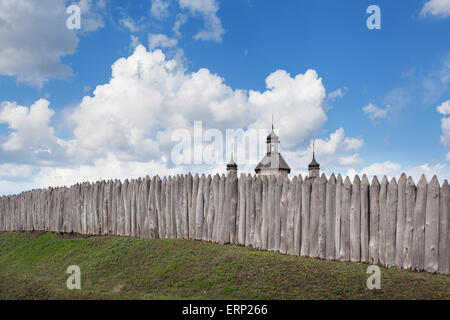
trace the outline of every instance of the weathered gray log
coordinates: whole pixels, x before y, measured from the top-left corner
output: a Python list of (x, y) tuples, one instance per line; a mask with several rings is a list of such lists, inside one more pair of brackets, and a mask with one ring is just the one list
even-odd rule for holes
[(364, 174), (362, 178), (361, 185), (361, 262), (365, 263), (369, 262), (369, 240), (370, 236), (369, 231), (370, 222), (369, 215), (369, 189), (370, 185), (366, 175)]
[(230, 191), (230, 196), (231, 200), (229, 210), (229, 225), (230, 243), (235, 244), (237, 244), (236, 229), (236, 224), (238, 197), (238, 180), (236, 176), (232, 176), (231, 178), (230, 185), (231, 190)]
[(124, 214), (123, 219), (123, 234), (121, 234), (127, 236), (129, 235), (130, 221), (130, 205), (128, 196), (129, 192), (128, 189), (130, 188), (130, 184), (128, 180), (129, 179), (126, 179), (123, 184), (122, 188), (123, 208), (124, 212), (122, 213)]
[(427, 192), (427, 183), (426, 179), (423, 174), (417, 186), (416, 201), (414, 212), (414, 230), (413, 239), (412, 266), (414, 270), (420, 271), (424, 270), (425, 264), (425, 224), (426, 214)]
[(275, 190), (276, 178), (273, 174), (268, 177), (268, 194), (267, 198), (268, 230), (268, 246), (267, 250), (272, 251), (274, 250), (274, 245), (275, 221), (277, 213), (275, 209), (276, 208), (275, 201)]
[(303, 179), (301, 175), (299, 175), (297, 181), (294, 191), (294, 200), (293, 198), (294, 204), (294, 242), (293, 246), (294, 250), (293, 254), (300, 256), (301, 252), (302, 234), (302, 224), (303, 226), (302, 217), (302, 193)]
[(404, 234), (403, 257), (403, 268), (407, 269), (411, 268), (412, 258), (413, 239), (414, 225), (414, 215), (416, 195), (416, 187), (413, 180), (410, 176), (406, 183), (405, 191), (406, 205), (406, 213)]
[(182, 182), (183, 177), (179, 175), (177, 175), (174, 179), (174, 187), (173, 191), (174, 191), (172, 208), (175, 224), (176, 234), (176, 238), (183, 238), (182, 233), (182, 213), (181, 215), (182, 209), (182, 190), (183, 180)]
[(320, 182), (320, 178), (318, 177), (312, 180), (311, 202), (310, 209), (310, 216), (309, 239), (309, 256), (315, 258), (319, 256), (319, 237), (318, 233), (319, 223), (319, 201), (320, 203), (319, 194), (320, 190), (319, 189)]
[(294, 228), (295, 206), (295, 191), (297, 184), (297, 176), (294, 177), (288, 186), (288, 194), (287, 196), (288, 204), (286, 220), (286, 253), (292, 255), (294, 254)]
[[(429, 272), (436, 273), (438, 270), (438, 262), (439, 234), (439, 220), (440, 186), (436, 174), (429, 183), (427, 190), (426, 218), (425, 231), (425, 270)], [(447, 236), (447, 233), (443, 234)]]
[(300, 255), (305, 257), (309, 256), (310, 248), (309, 249), (310, 237), (309, 231), (310, 223), (310, 207), (311, 199), (312, 179), (306, 177), (302, 184), (302, 191), (301, 214), (301, 225), (302, 229), (301, 236), (301, 246)]
[(327, 178), (323, 172), (319, 180), (319, 208), (318, 212), (319, 214), (318, 237), (318, 251), (320, 259), (325, 259), (326, 255), (326, 197), (326, 192)]
[(188, 201), (189, 195), (193, 192), (188, 189), (192, 188), (192, 181), (190, 181), (189, 175), (187, 175), (183, 177), (183, 182), (181, 198), (181, 220), (182, 230), (181, 237), (185, 239), (189, 239), (189, 199)]
[(203, 193), (203, 189), (205, 182), (206, 179), (204, 175), (202, 175), (199, 180), (197, 195), (195, 210), (196, 208), (196, 232), (195, 239), (197, 240), (201, 240), (202, 238), (203, 226), (204, 210)]
[(263, 181), (261, 177), (257, 177), (257, 178), (254, 185), (256, 186), (254, 187), (255, 193), (255, 217), (254, 238), (253, 247), (257, 249), (261, 249), (262, 247), (262, 237), (261, 233), (262, 227), (262, 219), (263, 221), (262, 212), (263, 210), (262, 199)]
[(207, 240), (209, 241), (213, 241), (213, 230), (214, 226), (215, 208), (215, 193), (216, 183), (218, 189), (218, 183), (219, 179), (218, 175), (216, 175), (212, 178), (211, 178), (209, 194), (209, 208), (207, 214), (207, 235), (208, 233)]
[(396, 254), (395, 261), (395, 265), (400, 267), (403, 266), (404, 248), (404, 239), (406, 219), (406, 174), (402, 173), (399, 180), (398, 187), (398, 198), (396, 226), (396, 238), (395, 240), (396, 246), (395, 250)]
[(196, 231), (196, 210), (198, 187), (199, 182), (199, 178), (198, 174), (195, 174), (193, 181), (192, 194), (191, 207), (189, 217), (189, 238), (191, 239), (195, 239)]
[(380, 204), (380, 184), (378, 178), (374, 176), (371, 184), (369, 192), (370, 206), (370, 225), (369, 229), (370, 234), (369, 247), (369, 262), (376, 265), (379, 261), (379, 226)]
[(273, 223), (274, 224), (273, 231), (273, 246), (272, 250), (276, 252), (280, 252), (281, 240), (281, 202), (283, 182), (284, 178), (282, 176), (278, 176), (274, 185), (273, 210), (272, 208), (274, 218)]
[(349, 261), (350, 259), (350, 222), (351, 202), (352, 184), (348, 176), (346, 178), (343, 185), (342, 191), (341, 226), (341, 233), (340, 256), (340, 260)]
[(283, 183), (282, 188), (280, 212), (280, 229), (281, 227), (280, 236), (280, 245), (279, 250), (281, 253), (286, 254), (287, 252), (287, 223), (288, 209), (289, 201), (288, 197), (290, 181), (286, 176), (282, 181)]
[(158, 223), (158, 232), (159, 238), (165, 238), (166, 232), (165, 234), (166, 228), (165, 223), (164, 206), (162, 200), (164, 193), (162, 183), (162, 181), (158, 175), (152, 179), (156, 180), (155, 181), (155, 204), (157, 213)]
[(379, 228), (379, 233), (378, 237), (379, 245), (378, 249), (379, 253), (379, 263), (384, 266), (386, 265), (386, 244), (387, 222), (387, 193), (388, 181), (386, 176), (383, 176), (380, 187), (380, 205)]
[(396, 253), (395, 254), (396, 244), (396, 224), (398, 200), (398, 185), (395, 178), (392, 178), (388, 186), (387, 197), (387, 214), (386, 253), (386, 264), (389, 268), (395, 265)]
[(246, 195), (245, 196), (246, 206), (245, 210), (246, 220), (245, 226), (246, 230), (245, 235), (245, 246), (252, 246), (254, 239), (255, 212), (254, 187), (254, 180), (249, 173), (245, 182), (245, 191)]
[(268, 202), (270, 197), (268, 192), (269, 182), (267, 176), (262, 176), (262, 194), (261, 203), (262, 212), (261, 235), (261, 249), (263, 250), (267, 250), (268, 248), (268, 229), (269, 221)]
[(341, 228), (342, 206), (342, 197), (343, 181), (342, 177), (339, 173), (336, 179), (336, 208), (335, 229), (335, 259), (340, 259), (340, 254), (341, 234)]
[(330, 177), (326, 186), (326, 259), (331, 260), (335, 260), (335, 235), (336, 225), (335, 227), (336, 219), (336, 179), (334, 173)]
[(231, 213), (231, 175), (228, 175), (225, 179), (223, 203), (221, 221), (219, 228), (220, 232), (220, 236), (219, 243), (221, 244), (225, 244), (229, 243), (230, 239), (230, 223), (231, 217), (230, 219)]
[(186, 187), (187, 195), (186, 193), (187, 203), (187, 238), (189, 238), (193, 231), (190, 229), (191, 227), (192, 206), (193, 178), (191, 173), (189, 173), (186, 178)]
[(439, 265), (438, 272), (444, 274), (449, 274), (450, 256), (450, 234), (449, 229), (450, 207), (450, 188), (449, 184), (447, 180), (445, 180), (441, 187), (440, 194), (440, 199), (439, 234)]
[(130, 183), (129, 191), (130, 207), (130, 214), (129, 235), (131, 236), (135, 236), (136, 234), (136, 229), (135, 231), (136, 225), (136, 192), (138, 181), (134, 179), (132, 179)]
[(237, 243), (240, 245), (245, 245), (246, 227), (246, 196), (247, 192), (246, 187), (246, 175), (243, 173), (241, 173), (238, 183), (239, 194), (239, 208), (237, 217), (238, 223), (238, 231)]
[(361, 258), (360, 252), (361, 248), (361, 188), (361, 184), (360, 179), (358, 175), (356, 175), (353, 182), (352, 186), (351, 199), (350, 224), (350, 261), (360, 262)]
[(203, 198), (204, 206), (203, 221), (202, 236), (202, 240), (207, 241), (208, 241), (208, 232), (209, 234), (208, 225), (208, 216), (210, 208), (212, 204), (210, 201), (211, 197), (210, 196), (210, 187), (212, 179), (210, 175), (209, 174), (205, 181), (203, 189)]
[(173, 238), (172, 227), (171, 206), (171, 177), (169, 176), (165, 184), (165, 211), (164, 209), (166, 220), (166, 237), (169, 238)]
[(172, 238), (177, 238), (177, 218), (176, 214), (177, 204), (177, 189), (176, 191), (177, 182), (176, 177), (173, 177), (171, 182), (170, 185), (170, 196), (171, 202), (170, 206), (171, 224), (171, 232)]
[(159, 177), (153, 177), (150, 182), (149, 191), (148, 190), (147, 209), (149, 214), (148, 223), (148, 238), (161, 238), (160, 233), (161, 227), (159, 226), (160, 222), (159, 220), (160, 214), (157, 213), (160, 209), (158, 202), (157, 196), (160, 196), (161, 193), (160, 188), (158, 192), (158, 181)]
[(216, 174), (213, 179), (213, 183), (214, 203), (214, 215), (212, 233), (212, 241), (214, 242), (218, 242), (218, 232), (220, 217), (219, 211), (221, 198), (220, 197), (220, 184), (221, 186), (220, 180), (221, 182), (220, 175)]

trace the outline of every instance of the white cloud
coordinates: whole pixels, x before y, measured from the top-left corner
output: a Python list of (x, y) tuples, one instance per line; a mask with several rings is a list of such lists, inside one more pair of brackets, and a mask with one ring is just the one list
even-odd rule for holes
[(14, 178), (24, 178), (29, 176), (32, 172), (32, 167), (29, 165), (24, 165), (12, 163), (3, 163), (5, 164), (0, 164), (0, 179), (9, 178), (7, 179)]
[(165, 34), (155, 34), (149, 33), (148, 37), (149, 41), (149, 47), (150, 49), (161, 48), (169, 48), (174, 47), (177, 45), (178, 41), (177, 39), (167, 37)]
[(0, 123), (6, 123), (12, 131), (1, 146), (4, 151), (17, 151), (21, 149), (32, 149), (32, 151), (38, 153), (44, 151), (51, 153), (52, 146), (57, 142), (53, 128), (49, 126), (50, 120), (54, 114), (53, 110), (49, 109), (49, 101), (44, 99), (40, 99), (29, 108), (18, 105), (12, 102), (4, 102), (0, 104)]
[(119, 22), (121, 24), (126, 28), (132, 32), (136, 32), (140, 30), (140, 28), (136, 22), (130, 17), (124, 17), (120, 19)]
[[(66, 12), (66, 4), (64, 0), (1, 0), (0, 6), (0, 74), (16, 77), (18, 81), (27, 83), (41, 88), (45, 82), (53, 78), (65, 78), (71, 76), (72, 72), (70, 67), (61, 62), (61, 58), (74, 53), (79, 41), (76, 30), (69, 30), (66, 26), (66, 20), (69, 16)], [(88, 0), (83, 0), (78, 3), (82, 9), (82, 27), (84, 32), (95, 30), (103, 26), (103, 21)]]
[(204, 29), (200, 31), (195, 35), (194, 34), (194, 39), (199, 40), (209, 40), (218, 42), (222, 42), (222, 37), (225, 32), (222, 26), (221, 20), (218, 18), (217, 13), (219, 9), (219, 6), (216, 0), (179, 0), (179, 5), (181, 9), (186, 9), (190, 11), (192, 15), (196, 16), (201, 15), (204, 21)]
[(183, 14), (177, 14), (176, 19), (176, 20), (173, 27), (173, 31), (177, 37), (180, 37), (181, 35), (180, 29), (187, 21), (187, 16)]
[(442, 103), (441, 105), (437, 107), (437, 111), (442, 114), (445, 115), (450, 115), (450, 100), (446, 100), (448, 101)]
[(386, 108), (382, 109), (371, 103), (368, 104), (368, 105), (362, 108), (363, 112), (367, 115), (370, 120), (374, 121), (378, 119), (382, 119), (387, 117), (388, 113), (391, 109), (389, 105)]
[(161, 20), (165, 18), (169, 15), (169, 1), (157, 0), (152, 0), (151, 11), (151, 15), (159, 20)]
[(441, 18), (445, 18), (450, 16), (450, 0), (428, 0), (424, 5), (421, 11), (421, 16), (425, 17), (426, 16), (430, 16), (428, 15), (435, 16)]
[(441, 126), (443, 134), (443, 136), (441, 136), (441, 142), (444, 147), (449, 148), (450, 146), (450, 117), (446, 118), (443, 118), (441, 121)]
[(333, 101), (340, 98), (343, 98), (348, 91), (348, 89), (349, 88), (345, 87), (342, 89), (340, 88), (329, 93), (328, 96), (328, 100)]

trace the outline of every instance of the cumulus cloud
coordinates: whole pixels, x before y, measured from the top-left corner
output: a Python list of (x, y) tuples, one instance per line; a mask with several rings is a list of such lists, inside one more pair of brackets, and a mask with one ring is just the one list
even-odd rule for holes
[(444, 102), (439, 106), (437, 107), (437, 111), (442, 114), (445, 115), (450, 115), (450, 100), (449, 100), (445, 102)]
[(422, 17), (429, 16), (435, 16), (439, 18), (445, 18), (450, 16), (450, 0), (428, 0), (424, 5), (421, 11), (421, 15)]
[[(227, 85), (224, 79), (204, 68), (190, 73), (176, 59), (168, 59), (161, 50), (148, 51), (143, 45), (138, 45), (129, 57), (118, 59), (112, 66), (112, 73), (109, 82), (97, 86), (91, 96), (85, 96), (80, 103), (66, 114), (73, 130), (70, 138), (63, 139), (56, 137), (50, 121), (55, 111), (49, 108), (49, 101), (41, 99), (29, 107), (20, 106), (12, 102), (2, 102), (0, 121), (10, 127), (10, 134), (0, 138), (5, 156), (13, 158), (14, 152), (46, 154), (46, 158), (33, 163), (38, 174), (33, 175), (33, 185), (64, 184), (82, 180), (123, 176), (133, 172), (139, 175), (185, 171), (212, 171), (225, 168), (220, 162), (196, 167), (173, 164), (171, 157), (171, 151), (176, 142), (171, 139), (174, 130), (184, 128), (191, 132), (194, 121), (201, 120), (204, 129), (213, 128), (223, 132), (229, 128), (258, 129), (269, 129), (271, 124), (271, 114), (275, 114), (275, 123), (282, 138), (282, 150), (292, 167), (304, 169), (310, 160), (311, 140), (326, 121), (326, 92), (321, 79), (314, 70), (293, 76), (282, 70), (275, 71), (266, 78), (266, 89), (262, 91), (234, 89)], [(362, 140), (345, 136), (342, 128), (332, 133), (329, 138), (316, 141), (317, 153), (325, 158), (335, 159), (337, 164), (347, 165), (360, 162), (356, 153), (363, 145)], [(19, 162), (30, 157), (16, 155), (15, 161)], [(252, 173), (253, 164), (248, 171)], [(121, 172), (118, 167), (125, 168)], [(264, 136), (262, 142), (264, 150)]]
[(49, 107), (50, 102), (44, 99), (40, 99), (29, 108), (24, 106), (20, 106), (13, 102), (4, 102), (0, 104), (0, 123), (6, 123), (12, 131), (6, 139), (2, 142), (1, 146), (4, 151), (15, 151), (23, 149), (32, 149), (33, 152), (46, 152), (51, 153), (51, 148), (57, 141), (53, 128), (49, 126), (50, 120), (54, 113)]
[(161, 48), (169, 48), (174, 47), (177, 45), (178, 41), (177, 39), (167, 37), (165, 34), (155, 34), (149, 33), (148, 37), (149, 41), (149, 47), (150, 49)]
[[(39, 1), (27, 0), (1, 0), (0, 5), (0, 75), (6, 75), (16, 77), (18, 81), (27, 83), (41, 88), (45, 82), (53, 78), (65, 78), (72, 75), (71, 68), (61, 62), (61, 58), (74, 53), (79, 41), (76, 30), (70, 30), (66, 28), (66, 21), (68, 17), (66, 10), (66, 4), (64, 0), (43, 0)], [(103, 21), (92, 5), (91, 1), (81, 0), (79, 4), (83, 12), (82, 27), (85, 32), (95, 30), (103, 26)]]
[(222, 37), (225, 32), (222, 26), (221, 20), (218, 18), (217, 13), (219, 9), (219, 6), (216, 0), (179, 0), (179, 5), (181, 9), (185, 9), (189, 10), (192, 15), (197, 16), (202, 16), (204, 23), (204, 29), (200, 31), (194, 35), (194, 39), (199, 40), (209, 40), (218, 42), (222, 42)]
[(441, 137), (441, 142), (444, 147), (449, 148), (450, 146), (450, 117), (446, 118), (443, 118), (441, 121), (441, 126), (443, 134)]
[(333, 101), (340, 98), (343, 98), (348, 91), (348, 89), (349, 88), (345, 87), (342, 89), (340, 88), (329, 93), (328, 96), (328, 100)]
[(169, 15), (169, 1), (157, 0), (152, 0), (151, 11), (150, 11), (152, 16), (160, 20), (161, 20), (165, 18)]
[(406, 173), (407, 175), (412, 177), (417, 184), (423, 173), (429, 182), (433, 176), (437, 175), (441, 183), (450, 176), (450, 171), (443, 165), (438, 163), (434, 165), (431, 165), (427, 163), (421, 165), (413, 166), (402, 166), (401, 164), (389, 161), (384, 162), (377, 162), (363, 168), (358, 172), (353, 169), (348, 170), (346, 174), (352, 179), (357, 173), (360, 177), (361, 175), (366, 174), (370, 180), (376, 175), (379, 179), (385, 175), (390, 179), (394, 177), (398, 179), (402, 173)]
[(375, 105), (371, 103), (368, 104), (368, 105), (362, 108), (363, 112), (367, 115), (370, 120), (374, 121), (380, 119), (386, 118), (391, 108), (389, 105), (385, 108), (380, 108)]

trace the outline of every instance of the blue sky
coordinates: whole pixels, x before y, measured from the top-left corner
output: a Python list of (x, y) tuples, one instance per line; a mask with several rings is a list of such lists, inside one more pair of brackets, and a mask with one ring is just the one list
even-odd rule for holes
[[(174, 164), (170, 156), (175, 142), (169, 140), (172, 131), (181, 128), (192, 130), (194, 121), (203, 121), (203, 127), (224, 130), (228, 128), (268, 128), (272, 112), (281, 137), (281, 149), (294, 173), (303, 173), (311, 156), (312, 139), (316, 139), (318, 159), (325, 173), (360, 174), (398, 176), (404, 171), (416, 179), (424, 172), (429, 180), (436, 173), (441, 181), (450, 177), (450, 25), (450, 0), (383, 1), (290, 1), (144, 0), (140, 1), (98, 0), (69, 1), (59, 0), (1, 0), (0, 5), (0, 160), (0, 194), (7, 194), (35, 187), (69, 184), (79, 181), (187, 172), (223, 173), (223, 163), (194, 166)], [(81, 30), (70, 30), (65, 26), (68, 15), (65, 10), (72, 2), (81, 8)], [(381, 30), (368, 30), (366, 9), (371, 5), (378, 5), (381, 11)], [(243, 163), (240, 167), (243, 172), (251, 172), (255, 163)]]

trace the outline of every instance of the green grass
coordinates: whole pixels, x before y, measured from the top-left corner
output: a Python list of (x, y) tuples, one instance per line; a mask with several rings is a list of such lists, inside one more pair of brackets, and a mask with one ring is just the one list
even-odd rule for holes
[[(381, 290), (366, 290), (367, 265), (354, 263), (329, 261), (283, 255), (276, 253), (259, 251), (248, 248), (189, 240), (173, 239), (158, 240), (111, 237), (91, 237), (32, 232), (0, 233), (0, 299), (450, 299), (450, 277), (441, 275), (382, 268)], [(81, 270), (81, 290), (68, 290), (65, 285), (68, 276), (65, 272), (69, 265), (78, 265)]]

